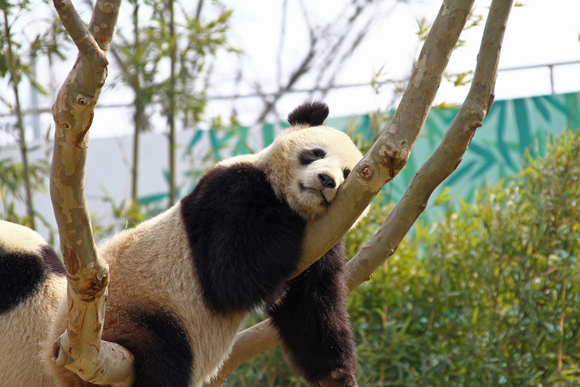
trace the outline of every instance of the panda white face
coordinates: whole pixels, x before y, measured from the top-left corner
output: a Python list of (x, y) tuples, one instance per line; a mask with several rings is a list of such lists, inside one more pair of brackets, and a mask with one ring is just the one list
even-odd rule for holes
[(225, 167), (240, 163), (248, 164), (265, 172), (270, 183), (277, 197), (287, 202), (290, 207), (308, 221), (314, 220), (323, 214), (334, 199), (340, 186), (362, 157), (361, 153), (352, 141), (345, 133), (330, 127), (320, 125), (328, 113), (326, 105), (319, 103), (307, 104), (298, 107), (289, 116), (289, 121), (293, 126), (280, 134), (272, 144), (258, 153), (249, 155), (237, 156), (223, 161), (218, 164)]
[(289, 154), (284, 162), (291, 166), (286, 177), (284, 195), (289, 205), (307, 220), (312, 220), (323, 214), (335, 198), (339, 188), (359, 160), (362, 156), (350, 139), (343, 133), (328, 127), (316, 127), (299, 130), (288, 137), (295, 137), (282, 140), (290, 145), (286, 150)]
[(309, 207), (326, 206), (332, 202), (336, 194), (338, 188), (344, 181), (350, 172), (350, 167), (345, 165), (336, 155), (329, 155), (328, 151), (322, 148), (314, 148), (301, 151), (298, 156), (298, 160), (302, 168), (297, 174), (297, 181), (303, 201), (313, 201)]

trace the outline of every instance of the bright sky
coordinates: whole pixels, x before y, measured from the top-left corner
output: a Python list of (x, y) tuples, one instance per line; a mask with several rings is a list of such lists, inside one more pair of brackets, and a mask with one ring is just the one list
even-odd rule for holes
[[(580, 0), (522, 0), (524, 6), (512, 9), (501, 56), (500, 69), (533, 65), (580, 61)], [(339, 84), (369, 83), (373, 73), (384, 66), (387, 79), (403, 79), (409, 74), (410, 66), (420, 47), (417, 37), (417, 19), (424, 17), (433, 22), (442, 0), (415, 0), (408, 4), (399, 4), (391, 15), (375, 25), (364, 43), (344, 68), (337, 80)], [(243, 50), (245, 78), (240, 92), (252, 92), (251, 84), (259, 78), (267, 91), (271, 91), (276, 79), (276, 55), (280, 34), (281, 13), (283, 1), (257, 0), (246, 2), (223, 0), (225, 4), (234, 10), (230, 38), (233, 45)], [(392, 107), (392, 93), (388, 90), (377, 96), (369, 86), (332, 91), (325, 99), (331, 110), (331, 116), (343, 116)], [(551, 93), (549, 68), (545, 67), (521, 71), (500, 72), (496, 88), (496, 99), (506, 99)], [(283, 65), (286, 77), (307, 48), (304, 23), (298, 0), (288, 0), (289, 19)], [(90, 136), (126, 135), (132, 132), (131, 111), (127, 109), (97, 109)], [(450, 74), (473, 70), (483, 28), (483, 26), (467, 30), (462, 37), (466, 45), (454, 53), (448, 67)], [(554, 93), (580, 91), (580, 64), (554, 67)], [(237, 59), (231, 56), (220, 62), (210, 95), (231, 94), (237, 66)], [(313, 25), (321, 25), (335, 16), (347, 0), (318, 0), (305, 3)], [(112, 64), (106, 87), (101, 96), (100, 105), (131, 102), (133, 98), (130, 91), (118, 86), (111, 90), (115, 77), (115, 70)], [(248, 99), (236, 102), (235, 106), (242, 124), (253, 125), (261, 106), (261, 101)], [(467, 91), (467, 87), (455, 88), (443, 83), (435, 103), (448, 102), (461, 103)], [(209, 101), (206, 117), (218, 115), (229, 116), (232, 106), (231, 101)], [(309, 95), (295, 94), (281, 100), (278, 110), (282, 118)], [(58, 73), (53, 75), (56, 86), (61, 84), (72, 65), (72, 60), (59, 66)], [(129, 29), (131, 7), (127, 3), (123, 6), (118, 25)], [(476, 0), (475, 14), (486, 14), (490, 0)], [(10, 100), (11, 92), (5, 80), (0, 85), (0, 94)], [(30, 97), (25, 88), (22, 92), (24, 109), (30, 106)], [(42, 128), (51, 124), (51, 114), (43, 114)], [(158, 130), (165, 131), (165, 121), (158, 119), (153, 123)], [(51, 106), (53, 102), (49, 97), (40, 101), (41, 108)], [(298, 87), (308, 88), (310, 79), (306, 78)], [(84, 11), (82, 17), (88, 22), (90, 12)], [(81, 1), (75, 1), (77, 8), (83, 9)], [(8, 119), (0, 116), (0, 125)], [(0, 113), (6, 112), (6, 107), (0, 107)], [(390, 2), (382, 1), (380, 7)], [(193, 10), (197, 2), (191, 2)]]
[[(501, 56), (500, 69), (541, 64), (580, 61), (580, 0), (523, 0), (524, 6), (514, 8), (511, 14)], [(417, 28), (416, 20), (425, 17), (432, 23), (441, 5), (441, 0), (424, 0), (410, 4), (402, 4), (397, 7), (394, 14), (378, 25), (345, 69), (339, 80), (343, 83), (369, 83), (373, 72), (385, 66), (387, 78), (398, 79), (407, 77), (412, 59), (418, 51)], [(245, 51), (252, 62), (256, 73), (263, 78), (269, 76), (274, 82), (276, 69), (275, 56), (268, 47), (276, 47), (279, 38), (281, 2), (274, 2), (266, 0), (253, 1), (243, 7), (236, 7), (236, 1), (230, 0), (230, 4), (234, 8), (233, 33), (234, 42)], [(531, 70), (500, 73), (496, 88), (496, 99), (504, 99), (551, 93), (549, 68), (540, 68)], [(328, 101), (333, 115), (360, 114), (370, 110), (387, 107), (391, 101), (389, 92), (376, 96), (370, 87), (339, 91), (329, 95)], [(448, 67), (450, 74), (473, 70), (483, 30), (483, 22), (480, 27), (466, 31), (462, 37), (466, 45), (454, 53)], [(555, 93), (580, 91), (580, 63), (572, 66), (556, 67), (554, 71)], [(307, 3), (320, 22), (333, 19), (332, 11), (340, 9), (333, 0), (320, 0)], [(440, 89), (436, 102), (443, 101), (461, 103), (468, 88), (455, 88), (444, 84)], [(299, 36), (288, 42), (289, 60), (295, 55), (299, 57), (306, 36)], [(476, 1), (475, 14), (486, 15), (490, 1)], [(295, 20), (302, 22), (296, 1), (289, 9)], [(290, 102), (285, 110), (292, 110), (294, 101)]]

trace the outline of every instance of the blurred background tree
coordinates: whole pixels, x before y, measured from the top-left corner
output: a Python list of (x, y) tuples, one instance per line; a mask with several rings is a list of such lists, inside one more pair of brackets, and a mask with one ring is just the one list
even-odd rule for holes
[[(228, 43), (226, 39), (231, 11), (216, 0), (207, 5), (216, 14), (202, 19), (204, 0), (199, 0), (194, 12), (187, 12), (188, 4), (173, 0), (151, 0), (146, 2), (128, 1), (133, 8), (131, 23), (132, 35), (128, 36), (121, 30), (111, 52), (120, 71), (119, 80), (134, 92), (133, 113), (134, 133), (132, 167), (131, 200), (136, 201), (138, 197), (138, 177), (139, 133), (151, 128), (148, 115), (157, 110), (166, 118), (168, 129), (169, 158), (168, 169), (168, 205), (172, 206), (177, 198), (175, 174), (175, 158), (177, 119), (181, 120), (181, 129), (194, 127), (200, 123), (205, 107), (205, 94), (209, 87), (208, 81), (214, 66), (208, 65), (220, 50), (231, 53), (237, 52)], [(143, 24), (143, 14), (148, 22)], [(167, 65), (171, 71), (166, 75)], [(176, 19), (175, 8), (179, 11)]]
[[(49, 222), (35, 209), (33, 198), (35, 192), (47, 193), (45, 183), (50, 167), (47, 156), (44, 160), (30, 161), (29, 156), (30, 148), (27, 143), (22, 104), (21, 89), (26, 82), (36, 94), (47, 95), (46, 86), (37, 79), (36, 63), (39, 56), (47, 58), (51, 67), (64, 58), (63, 53), (66, 47), (63, 43), (66, 38), (62, 27), (55, 17), (39, 17), (34, 27), (23, 30), (23, 20), (33, 11), (35, 4), (29, 0), (17, 1), (0, 0), (0, 78), (4, 78), (8, 81), (12, 95), (0, 95), (0, 103), (7, 107), (13, 114), (13, 119), (5, 122), (0, 129), (14, 135), (20, 152), (20, 161), (0, 158), (0, 196), (2, 203), (0, 214), (4, 219), (23, 224), (36, 230), (36, 217), (50, 230)], [(27, 215), (21, 215), (17, 209), (18, 204), (22, 204)], [(44, 142), (49, 143), (50, 131), (48, 129)], [(50, 155), (50, 147), (46, 147), (46, 154)]]

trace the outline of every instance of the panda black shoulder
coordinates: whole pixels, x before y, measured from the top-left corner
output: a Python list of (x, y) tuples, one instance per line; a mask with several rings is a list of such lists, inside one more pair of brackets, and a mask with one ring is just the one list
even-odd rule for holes
[(265, 173), (250, 164), (241, 163), (228, 166), (216, 166), (205, 174), (191, 193), (181, 200), (181, 213), (193, 257), (193, 262), (206, 302), (211, 309), (221, 312), (248, 311), (280, 291), (284, 281), (295, 269), (301, 253), (300, 248), (306, 221), (285, 202), (279, 199), (272, 188)]
[(291, 112), (288, 116), (288, 122), (292, 125), (319, 126), (323, 124), (329, 113), (329, 108), (325, 103), (318, 101), (312, 101), (310, 102), (306, 102), (300, 105)]

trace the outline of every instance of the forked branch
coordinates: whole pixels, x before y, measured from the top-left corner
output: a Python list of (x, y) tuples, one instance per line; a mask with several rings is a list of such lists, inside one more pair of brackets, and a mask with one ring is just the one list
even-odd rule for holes
[[(477, 127), (481, 125), (492, 104), (501, 46), (513, 0), (493, 0), (483, 36), (473, 81), (467, 97), (437, 150), (420, 169), (410, 183), (406, 192), (373, 238), (347, 265), (349, 291), (353, 290), (369, 278), (376, 268), (384, 263), (393, 253), (425, 207), (432, 192), (456, 169), (469, 145)], [(435, 68), (431, 59), (421, 57), (391, 125), (385, 131), (369, 153), (375, 152), (374, 157), (392, 154), (391, 158), (386, 157), (373, 164), (388, 169), (391, 174), (380, 178), (372, 187), (384, 180), (389, 181), (400, 170), (399, 166), (405, 163), (428, 113), (428, 108), (423, 108), (421, 115), (413, 116), (417, 94), (425, 96), (420, 89), (422, 79), (416, 80), (423, 63), (430, 65), (424, 69), (432, 69), (420, 77), (436, 77), (441, 75), (431, 73)], [(217, 387), (244, 362), (270, 349), (279, 344), (275, 330), (268, 319), (238, 334), (232, 353), (212, 385)], [(352, 202), (344, 199), (348, 190), (355, 194), (361, 189), (353, 188), (357, 180), (370, 176), (370, 180), (374, 180), (374, 168), (366, 169), (367, 160), (374, 158), (368, 155), (359, 163), (357, 179), (347, 179), (355, 182), (344, 188), (340, 200), (345, 209)], [(366, 198), (375, 190), (369, 186), (368, 194), (359, 193), (359, 202), (366, 203)], [(449, 12), (451, 6), (444, 3), (437, 19)], [(430, 84), (433, 96), (438, 86), (437, 82)], [(430, 34), (437, 34), (437, 20)], [(428, 38), (425, 45), (433, 44), (433, 39)], [(399, 144), (391, 149), (388, 144)], [(357, 201), (357, 208), (364, 206)], [(382, 140), (384, 145), (377, 145)], [(421, 56), (426, 52), (425, 46)], [(311, 233), (317, 228), (312, 227)]]
[(339, 191), (334, 203), (324, 217), (308, 226), (303, 244), (303, 254), (296, 275), (307, 268), (340, 240), (384, 185), (395, 177), (405, 164), (426, 120), (450, 57), (471, 11), (474, 0), (445, 0), (442, 5), (422, 49), (401, 101), (390, 123), (372, 147), (355, 168), (356, 173), (351, 173)]
[(509, 14), (513, 5), (513, 0), (493, 0), (491, 5), (480, 48), (474, 76), (469, 93), (437, 149), (418, 171), (410, 183), (403, 197), (390, 213), (381, 227), (367, 245), (362, 249), (348, 262), (349, 280), (348, 286), (351, 291), (367, 280), (374, 270), (392, 254), (425, 208), (431, 194), (459, 165), (477, 128), (481, 126), (493, 102), (500, 52)]

